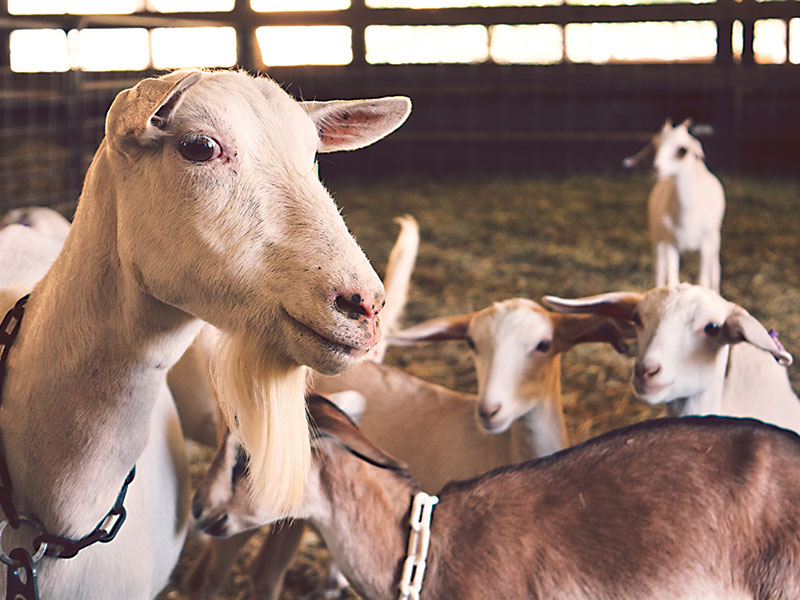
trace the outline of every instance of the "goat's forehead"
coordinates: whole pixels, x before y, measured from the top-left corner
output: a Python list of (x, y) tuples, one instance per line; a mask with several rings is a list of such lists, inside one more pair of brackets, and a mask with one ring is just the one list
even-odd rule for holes
[(720, 323), (724, 320), (730, 309), (730, 304), (714, 292), (697, 286), (682, 285), (672, 288), (660, 288), (649, 293), (641, 301), (638, 308), (645, 324), (649, 322), (653, 324), (660, 323), (663, 329), (667, 330), (671, 327), (684, 327), (693, 325), (699, 321), (709, 321), (714, 320)]
[(470, 324), (470, 334), (478, 344), (482, 338), (494, 339), (495, 343), (502, 341), (525, 340), (534, 337), (543, 337), (552, 336), (553, 326), (544, 309), (532, 302), (510, 302), (498, 303), (476, 314)]
[(233, 131), (246, 138), (248, 133), (260, 142), (266, 141), (271, 134), (315, 146), (317, 141), (315, 127), (303, 108), (271, 79), (253, 77), (243, 73), (222, 71), (208, 74), (197, 84), (188, 89), (180, 113), (189, 126), (195, 121), (200, 125), (218, 127)]

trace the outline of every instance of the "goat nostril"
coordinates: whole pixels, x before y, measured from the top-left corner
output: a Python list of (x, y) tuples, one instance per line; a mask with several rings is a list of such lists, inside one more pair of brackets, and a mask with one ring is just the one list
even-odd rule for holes
[(336, 309), (344, 313), (351, 319), (357, 319), (363, 316), (369, 319), (375, 318), (383, 307), (384, 301), (374, 297), (372, 300), (363, 298), (358, 292), (350, 296), (341, 295), (337, 296), (334, 302)]
[(648, 379), (653, 377), (657, 375), (661, 370), (661, 364), (654, 365), (636, 364), (635, 367), (635, 373), (638, 378), (643, 379)]
[(486, 420), (490, 419), (499, 413), (501, 406), (499, 405), (492, 405), (494, 406), (487, 407), (481, 406), (479, 409), (479, 414), (482, 419)]

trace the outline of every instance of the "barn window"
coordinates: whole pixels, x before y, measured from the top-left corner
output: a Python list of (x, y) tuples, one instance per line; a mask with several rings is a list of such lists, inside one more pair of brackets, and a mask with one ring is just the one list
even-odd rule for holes
[(62, 14), (66, 13), (77, 14), (125, 14), (134, 12), (141, 8), (141, 0), (8, 0), (8, 9), (10, 14)]
[(350, 7), (350, 0), (251, 0), (251, 6), (253, 10), (260, 12), (299, 11), (332, 10), (342, 10)]
[(146, 5), (150, 11), (166, 13), (173, 12), (189, 12), (212, 11), (221, 11), (219, 12), (231, 11), (234, 7), (234, 0), (147, 0)]
[(489, 55), (487, 27), (480, 25), (439, 26), (395, 26), (371, 25), (365, 29), (366, 61), (373, 64), (444, 63), (477, 63), (486, 61)]
[(366, 6), (373, 8), (408, 8), (417, 9), (442, 8), (487, 7), (526, 6), (540, 6), (554, 4), (561, 4), (563, 0), (366, 0)]
[(755, 20), (754, 29), (753, 48), (756, 62), (760, 64), (782, 64), (786, 62), (787, 56), (786, 42), (787, 28), (786, 22), (780, 19)]
[(712, 62), (717, 52), (716, 40), (717, 32), (713, 21), (688, 21), (683, 22), (612, 23), (570, 24), (566, 26), (566, 53), (569, 60), (582, 63), (632, 62)]
[(792, 18), (789, 23), (789, 61), (793, 64), (800, 64), (800, 18)]
[(37, 30), (15, 30), (10, 33), (10, 63), (12, 71), (21, 72), (66, 71), (70, 68), (67, 36), (63, 30), (51, 29), (41, 29)]
[(563, 46), (564, 40), (562, 27), (554, 24), (542, 24), (538, 25), (497, 25), (490, 27), (490, 54), (493, 61), (500, 64), (554, 64), (563, 61)]
[(256, 36), (261, 52), (262, 62), (268, 66), (313, 65), (348, 65), (353, 59), (350, 27), (341, 26), (264, 26), (256, 29)]
[[(144, 70), (150, 66), (150, 51), (148, 30), (138, 28), (129, 28), (127, 29), (71, 30), (68, 35), (70, 63), (72, 67), (90, 71)], [(114, 52), (109, 52), (109, 48), (113, 48)]]
[(151, 34), (151, 47), (153, 67), (159, 69), (196, 66), (219, 67), (226, 67), (233, 66), (236, 62), (236, 33), (233, 27), (191, 27), (189, 28), (162, 28), (154, 29)]

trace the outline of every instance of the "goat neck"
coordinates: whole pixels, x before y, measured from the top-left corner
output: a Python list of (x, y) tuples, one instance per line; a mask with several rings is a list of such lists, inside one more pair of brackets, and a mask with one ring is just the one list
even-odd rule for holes
[(522, 462), (531, 458), (531, 447), (536, 457), (546, 456), (567, 447), (567, 438), (561, 397), (560, 356), (554, 356), (551, 370), (547, 370), (547, 379), (544, 385), (536, 385), (534, 394), (530, 395), (524, 383), (519, 387), (518, 393), (523, 403), (528, 403), (533, 407), (525, 415), (511, 426), (516, 445), (520, 450), (520, 456), (512, 462)]
[(305, 493), (316, 498), (311, 502), (306, 502), (309, 512), (307, 516), (320, 532), (337, 563), (352, 584), (363, 597), (378, 600), (397, 598), (400, 576), (407, 549), (410, 509), (414, 494), (420, 490), (420, 484), (404, 473), (373, 466), (353, 456), (344, 448), (337, 448), (320, 459), (325, 463), (323, 468), (312, 468), (311, 479)]
[[(116, 238), (116, 205), (118, 194), (113, 179), (100, 179), (97, 174), (109, 170), (98, 166), (109, 160), (104, 142), (87, 176), (84, 193), (101, 201), (80, 205), (62, 253), (31, 295), (17, 343), (11, 351), (3, 396), (2, 429), (10, 469), (21, 511), (38, 515), (50, 532), (79, 537), (88, 533), (113, 503), (119, 487), (108, 482), (122, 482), (147, 443), (152, 411), (164, 384), (166, 372), (188, 346), (200, 323), (177, 309), (158, 302), (141, 289), (136, 273), (121, 270)], [(44, 484), (49, 493), (39, 493)], [(86, 366), (99, 365), (92, 371)]]

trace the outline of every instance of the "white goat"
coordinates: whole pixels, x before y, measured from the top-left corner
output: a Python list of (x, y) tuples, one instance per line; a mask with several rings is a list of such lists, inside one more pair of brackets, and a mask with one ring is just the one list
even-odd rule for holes
[(653, 165), (657, 180), (649, 196), (648, 209), (650, 231), (653, 244), (656, 286), (679, 284), (679, 268), (680, 252), (700, 250), (699, 284), (719, 292), (720, 278), (720, 231), (725, 208), (724, 192), (721, 183), (706, 167), (701, 143), (689, 133), (690, 120), (673, 127), (671, 121), (667, 120), (648, 146), (636, 155), (625, 159), (625, 166), (632, 166), (654, 154)]
[[(331, 374), (351, 366), (378, 341), (377, 313), (382, 301), (382, 284), (346, 228), (333, 202), (316, 175), (314, 152), (356, 148), (381, 138), (405, 121), (410, 105), (406, 98), (299, 104), (270, 80), (237, 72), (178, 71), (157, 79), (147, 79), (117, 96), (106, 118), (106, 134), (89, 168), (77, 212), (60, 256), (31, 293), (17, 341), (9, 353), (0, 424), (17, 510), (41, 523), (46, 532), (78, 538), (89, 533), (111, 506), (133, 464), (138, 471), (126, 497), (127, 520), (112, 544), (89, 547), (69, 561), (46, 557), (37, 565), (42, 598), (150, 598), (164, 586), (181, 550), (188, 522), (188, 477), (184, 443), (164, 377), (195, 337), (203, 319), (266, 353), (271, 351), (285, 362), (283, 377), (291, 381), (303, 363)], [(13, 284), (21, 267), (8, 261), (19, 242), (44, 237), (30, 229), (12, 225), (0, 231), (0, 287)], [(299, 413), (305, 429), (303, 397), (240, 398), (239, 433), (255, 401), (266, 412), (271, 402)], [(287, 447), (284, 451), (299, 452), (271, 494), (254, 486), (278, 506), (292, 503), (285, 490), (302, 466), (303, 447)], [(308, 447), (308, 431), (293, 437)], [(270, 429), (298, 428), (297, 420)], [(40, 270), (35, 255), (26, 267)]]
[(44, 234), (54, 238), (62, 240), (66, 239), (70, 225), (69, 221), (58, 212), (48, 207), (33, 206), (11, 209), (0, 221), (0, 227), (4, 227), (12, 224), (18, 224), (31, 227)]
[[(755, 421), (715, 417), (678, 419), (660, 419), (611, 432), (553, 456), (490, 472), (476, 479), (448, 484), (439, 492), (430, 523), (430, 542), (420, 597), (429, 599), (558, 598), (602, 600), (729, 600), (733, 598), (799, 598), (800, 522), (800, 439), (796, 434)], [(396, 599), (409, 536), (409, 508), (421, 485), (404, 471), (398, 471), (398, 462), (370, 443), (341, 411), (320, 397), (309, 399), (311, 421), (315, 424), (315, 453), (303, 503), (294, 516), (307, 519), (316, 527), (350, 581), (363, 597), (378, 600)], [(211, 528), (242, 503), (235, 498), (247, 487), (246, 455), (230, 435), (194, 497), (202, 526)], [(255, 506), (249, 509), (253, 524), (275, 521), (279, 515)]]
[[(335, 377), (316, 376), (313, 381), (315, 391), (326, 394), (355, 389), (367, 399), (359, 418), (361, 428), (390, 452), (401, 458), (426, 489), (437, 490), (449, 480), (475, 476), (493, 468), (550, 454), (567, 446), (561, 402), (560, 375), (560, 353), (581, 342), (606, 341), (619, 344), (624, 335), (612, 320), (605, 317), (561, 315), (547, 311), (531, 300), (511, 299), (474, 313), (435, 319), (386, 337), (390, 343), (409, 343), (429, 340), (466, 339), (473, 348), (479, 386), (479, 396), (457, 392), (421, 380), (395, 368), (368, 362)], [(250, 569), (254, 597), (277, 598), (283, 573), (300, 539), (301, 524), (282, 525), (267, 540)], [(187, 582), (192, 598), (212, 598), (228, 570), (236, 550), (247, 540), (244, 535), (229, 540), (211, 541)], [(216, 534), (247, 528), (237, 519), (249, 509), (242, 507), (241, 511), (229, 510), (225, 519), (210, 528)]]
[(699, 286), (681, 284), (677, 286), (657, 288), (643, 294), (632, 292), (617, 292), (580, 299), (568, 300), (547, 296), (544, 301), (555, 310), (612, 316), (635, 323), (638, 349), (633, 378), (635, 390), (640, 397), (651, 404), (666, 403), (672, 415), (711, 414), (752, 417), (800, 432), (800, 401), (791, 389), (786, 367), (792, 363), (792, 356), (778, 344), (758, 321), (743, 308), (722, 298), (715, 292)]

